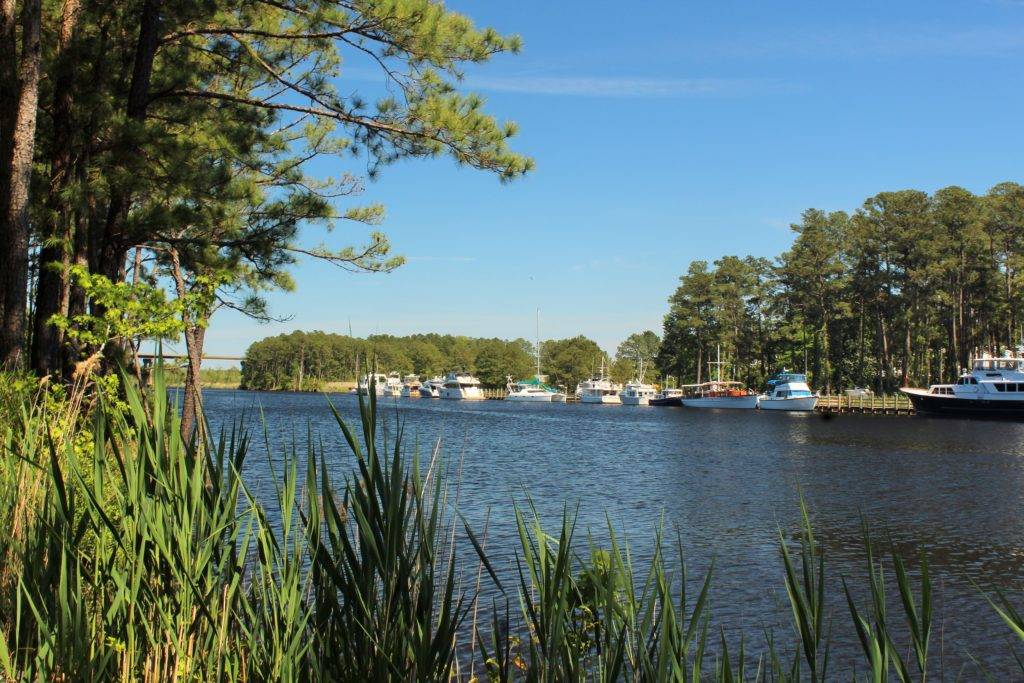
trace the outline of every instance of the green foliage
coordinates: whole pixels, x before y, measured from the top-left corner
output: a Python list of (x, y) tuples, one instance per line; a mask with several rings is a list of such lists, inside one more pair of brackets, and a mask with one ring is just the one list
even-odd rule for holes
[(574, 390), (577, 384), (597, 372), (605, 356), (597, 343), (583, 336), (579, 336), (568, 339), (542, 341), (542, 373), (548, 375), (551, 384), (566, 387), (570, 390)]
[[(427, 465), (379, 432), (375, 399), (361, 403), (358, 429), (336, 416), (346, 451), (333, 454), (315, 437), (304, 455), (285, 447), (269, 500), (257, 500), (245, 482), (249, 435), (240, 425), (197, 447), (182, 441), (160, 367), (148, 402), (125, 378), (123, 408), (80, 412), (75, 397), (37, 401), (29, 387), (7, 396), (0, 455), (0, 520), (8, 531), (0, 539), (0, 675), (13, 680), (472, 680), (478, 673), (496, 680), (827, 680), (856, 677), (861, 670), (839, 671), (827, 665), (832, 636), (825, 559), (804, 506), (799, 555), (791, 555), (786, 535), (780, 536), (781, 576), (792, 606), (793, 629), (766, 633), (763, 651), (729, 641), (724, 623), (710, 640), (712, 567), (693, 585), (684, 565), (671, 571), (660, 532), (644, 567), (636, 567), (610, 522), (602, 538), (579, 546), (574, 517), (566, 510), (554, 535), (546, 531), (534, 508), (516, 509), (516, 571), (499, 576), (485, 546), (467, 524), (459, 535), (439, 460)], [(890, 543), (900, 608), (890, 613), (882, 560), (876, 560), (865, 524), (868, 609), (861, 609), (844, 577), (848, 610), (872, 680), (925, 680), (935, 655), (928, 648), (933, 615), (928, 563), (917, 566), (918, 592), (900, 552)], [(483, 607), (475, 590), (458, 587), (459, 577), (484, 572), (503, 599)], [(1024, 625), (1011, 601), (1000, 592), (991, 605), (1018, 637)], [(351, 476), (338, 481), (330, 473), (341, 454), (355, 463)], [(462, 566), (461, 543), (476, 549), (480, 567)], [(895, 643), (909, 642), (918, 670), (914, 675)], [(59, 418), (72, 429), (47, 434)]]
[(953, 380), (976, 351), (999, 353), (1020, 343), (1024, 321), (1024, 240), (1024, 186), (1004, 182), (980, 197), (958, 187), (943, 188), (930, 196), (918, 191), (884, 192), (868, 199), (853, 214), (808, 209), (794, 226), (794, 244), (772, 264), (763, 259), (724, 257), (710, 266), (704, 261), (693, 261), (670, 300), (658, 364), (661, 372), (687, 378), (706, 376), (707, 365), (720, 344), (732, 377), (757, 385), (783, 366), (808, 370), (815, 386), (825, 391), (854, 386), (871, 386), (886, 393), (909, 383), (922, 384)]
[(74, 266), (69, 270), (75, 282), (92, 302), (95, 310), (100, 311), (99, 315), (81, 314), (69, 317), (59, 315), (53, 316), (53, 324), (63, 330), (68, 339), (85, 346), (100, 347), (110, 341), (121, 341), (139, 338), (160, 340), (177, 338), (182, 330), (181, 313), (184, 306), (190, 305), (190, 300), (180, 301), (168, 301), (163, 290), (144, 283), (113, 282), (104, 276), (91, 273), (83, 266)]
[(298, 332), (267, 338), (252, 344), (247, 351), (242, 366), (242, 388), (261, 390), (293, 389), (298, 390), (318, 390), (326, 382), (355, 381), (358, 367), (363, 372), (371, 362), (382, 372), (416, 373), (426, 378), (458, 369), (477, 375), (485, 386), (503, 387), (509, 374), (517, 378), (528, 377), (535, 373), (532, 344), (523, 340), (480, 339), (448, 335), (426, 334), (397, 337), (389, 335), (374, 335), (364, 339), (319, 332)]

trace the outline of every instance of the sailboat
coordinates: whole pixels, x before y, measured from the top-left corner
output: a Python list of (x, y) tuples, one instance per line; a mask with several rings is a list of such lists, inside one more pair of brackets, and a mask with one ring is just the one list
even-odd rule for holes
[(507, 392), (505, 400), (523, 402), (566, 402), (566, 395), (549, 386), (543, 382), (541, 372), (541, 348), (539, 336), (539, 309), (537, 309), (536, 318), (536, 374), (534, 378), (526, 380), (514, 381), (511, 376), (507, 376)]
[(702, 408), (755, 409), (758, 403), (758, 395), (744, 387), (743, 383), (735, 381), (726, 381), (722, 379), (722, 366), (726, 364), (721, 359), (720, 346), (718, 346), (717, 361), (709, 362), (709, 366), (717, 366), (718, 380), (683, 387), (685, 394), (681, 401), (682, 405), (687, 407)]

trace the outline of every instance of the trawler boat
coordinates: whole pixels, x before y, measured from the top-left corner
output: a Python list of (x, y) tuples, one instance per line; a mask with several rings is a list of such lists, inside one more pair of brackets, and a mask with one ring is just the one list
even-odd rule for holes
[(604, 371), (604, 364), (602, 360), (601, 368), (598, 375), (578, 383), (577, 394), (581, 403), (608, 404), (621, 404), (619, 393), (622, 387), (605, 376)]
[(384, 396), (388, 377), (382, 373), (369, 373), (359, 378), (357, 392), (360, 395), (368, 395), (370, 384), (373, 384), (375, 395), (379, 397)]
[(649, 399), (649, 405), (654, 406), (671, 406), (678, 407), (682, 405), (682, 398), (685, 392), (680, 388), (664, 388), (661, 392)]
[(485, 397), (479, 380), (468, 373), (452, 371), (446, 376), (440, 390), (440, 398), (456, 400), (484, 400)]
[(619, 393), (620, 401), (625, 405), (648, 405), (651, 398), (655, 397), (657, 393), (652, 385), (643, 382), (644, 374), (644, 367), (643, 360), (640, 359), (638, 375), (636, 379), (627, 383)]
[(523, 402), (566, 402), (566, 395), (545, 384), (537, 377), (528, 380), (514, 381), (511, 376), (507, 376), (507, 392), (505, 400)]
[(426, 398), (439, 398), (441, 388), (444, 383), (444, 378), (436, 375), (435, 377), (425, 381), (420, 385), (419, 392), (420, 396)]
[(681, 401), (683, 406), (701, 408), (756, 409), (758, 402), (758, 396), (753, 392), (745, 388), (741, 382), (722, 380), (721, 376), (724, 363), (720, 358), (720, 346), (718, 352), (718, 360), (709, 362), (709, 366), (716, 365), (718, 370), (718, 380), (684, 387), (685, 392)]
[(656, 397), (657, 393), (652, 385), (642, 383), (640, 379), (626, 384), (619, 394), (621, 403), (625, 405), (649, 405), (650, 401)]
[(784, 370), (768, 380), (766, 393), (758, 398), (758, 408), (765, 410), (798, 411), (808, 412), (813, 411), (818, 400), (818, 396), (812, 393), (806, 382), (806, 375), (798, 373), (791, 373)]
[(396, 372), (392, 372), (387, 375), (385, 382), (383, 396), (396, 398), (402, 396), (403, 386), (402, 379), (400, 374)]
[(972, 360), (972, 369), (961, 374), (956, 383), (931, 385), (929, 389), (901, 388), (901, 392), (908, 396), (916, 412), (924, 414), (958, 416), (995, 417), (1024, 419), (1024, 356), (1007, 351), (1003, 357), (997, 359), (987, 354)]
[(401, 396), (407, 398), (420, 397), (421, 386), (422, 386), (418, 375), (407, 375), (403, 378), (402, 385)]

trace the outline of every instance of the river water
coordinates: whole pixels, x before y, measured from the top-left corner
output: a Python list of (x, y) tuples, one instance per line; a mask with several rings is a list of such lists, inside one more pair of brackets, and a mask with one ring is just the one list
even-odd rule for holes
[[(859, 653), (839, 580), (845, 577), (861, 596), (867, 575), (860, 526), (863, 516), (878, 541), (891, 538), (912, 568), (923, 550), (931, 568), (937, 603), (931, 646), (937, 678), (980, 677), (969, 653), (1000, 679), (1020, 672), (1010, 652), (1011, 635), (972, 583), (1024, 597), (1024, 424), (911, 417), (844, 415), (828, 419), (812, 414), (568, 404), (526, 404), (415, 399), (381, 399), (383, 422), (392, 429), (401, 419), (407, 444), (427, 453), (439, 438), (441, 451), (458, 484), (459, 510), (478, 532), (487, 524), (487, 546), (500, 572), (511, 572), (517, 543), (511, 505), (531, 498), (553, 534), (566, 506), (578, 516), (577, 538), (584, 548), (588, 528), (601, 540), (608, 521), (629, 541), (635, 564), (643, 567), (659, 524), (680, 535), (690, 576), (700, 576), (715, 558), (711, 600), (713, 623), (737, 641), (742, 633), (750, 650), (760, 651), (765, 629), (774, 629), (780, 641), (791, 639), (778, 536), (794, 537), (799, 525), (799, 495), (808, 502), (816, 535), (826, 554), (836, 665), (849, 666)], [(350, 471), (352, 462), (325, 398), (317, 394), (210, 391), (205, 392), (205, 408), (214, 429), (246, 414), (253, 431), (267, 430), (272, 457), (254, 453), (246, 464), (246, 477), (259, 489), (293, 441), (302, 454), (310, 431), (327, 446), (337, 477)], [(341, 414), (357, 425), (358, 405), (354, 395), (330, 395)], [(898, 618), (897, 593), (890, 589), (892, 618)]]

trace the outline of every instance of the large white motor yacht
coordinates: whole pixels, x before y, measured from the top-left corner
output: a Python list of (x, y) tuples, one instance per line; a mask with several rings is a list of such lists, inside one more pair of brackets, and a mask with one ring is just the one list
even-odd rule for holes
[(649, 405), (650, 400), (657, 396), (657, 392), (653, 386), (637, 380), (632, 382), (627, 383), (619, 394), (621, 402), (625, 405)]
[(1020, 349), (1016, 355), (1008, 351), (1000, 358), (986, 354), (972, 360), (972, 370), (963, 372), (955, 384), (931, 385), (929, 389), (901, 388), (901, 392), (909, 397), (917, 413), (940, 415), (985, 417), (1024, 418), (1024, 353)]
[(396, 398), (402, 396), (403, 385), (401, 375), (395, 371), (387, 375), (384, 390), (384, 396)]
[(439, 398), (441, 388), (444, 383), (444, 377), (436, 376), (423, 382), (422, 383), (419, 388), (419, 393), (421, 397), (430, 398)]
[(480, 381), (468, 373), (460, 372), (450, 372), (445, 378), (444, 382), (440, 390), (440, 398), (444, 399), (465, 400), (484, 400), (485, 398)]
[(380, 373), (369, 373), (359, 378), (358, 383), (358, 394), (363, 395), (368, 395), (371, 382), (374, 386), (374, 391), (376, 396), (380, 397), (385, 394), (385, 388), (387, 384), (387, 375)]

